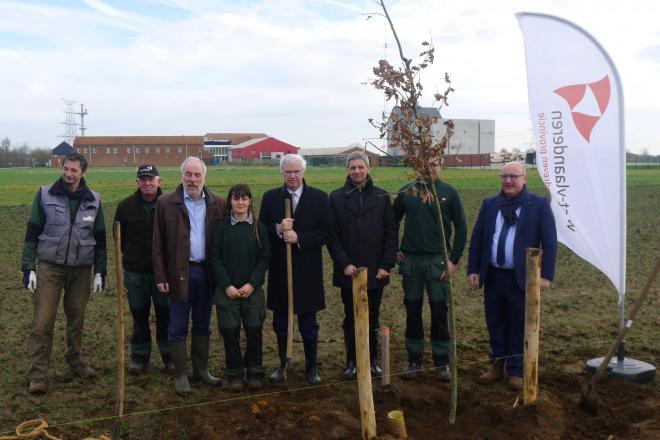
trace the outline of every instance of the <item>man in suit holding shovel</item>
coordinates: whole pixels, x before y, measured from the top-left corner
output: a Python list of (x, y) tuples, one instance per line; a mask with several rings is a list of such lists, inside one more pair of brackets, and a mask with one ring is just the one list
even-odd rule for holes
[[(319, 326), (316, 319), (316, 313), (325, 308), (323, 277), (322, 246), (326, 244), (330, 235), (329, 206), (327, 194), (306, 184), (304, 177), (306, 162), (302, 157), (296, 154), (287, 154), (280, 160), (280, 169), (284, 182), (283, 186), (267, 191), (263, 196), (259, 218), (267, 227), (271, 244), (271, 258), (268, 279), (267, 308), (273, 311), (273, 327), (277, 337), (278, 350), (280, 365), (270, 376), (270, 381), (277, 382), (284, 380), (287, 360), (288, 308), (287, 258), (287, 244), (291, 248), (294, 313), (298, 314), (298, 324), (304, 347), (305, 359), (305, 377), (310, 384), (317, 384), (321, 382), (318, 372), (317, 361), (317, 346)], [(285, 216), (285, 202), (288, 198), (291, 202), (292, 217)]]

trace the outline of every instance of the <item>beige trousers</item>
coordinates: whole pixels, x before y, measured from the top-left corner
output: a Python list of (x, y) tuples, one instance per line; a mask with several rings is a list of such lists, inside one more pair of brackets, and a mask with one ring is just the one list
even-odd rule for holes
[(43, 262), (39, 262), (37, 270), (37, 287), (33, 297), (33, 317), (27, 344), (28, 359), (30, 363), (28, 374), (31, 380), (37, 378), (42, 379), (46, 378), (51, 356), (53, 341), (53, 331), (61, 295), (64, 290), (63, 305), (67, 320), (66, 329), (66, 344), (65, 359), (70, 366), (74, 367), (82, 362), (81, 358), (82, 336), (86, 306), (90, 295), (90, 279), (91, 267), (73, 267)]

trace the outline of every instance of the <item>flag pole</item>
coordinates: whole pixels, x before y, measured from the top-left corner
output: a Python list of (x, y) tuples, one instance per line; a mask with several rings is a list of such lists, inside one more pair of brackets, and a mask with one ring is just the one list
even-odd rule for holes
[[(556, 93), (554, 85), (561, 85), (566, 78), (566, 61), (563, 57), (561, 65), (552, 70), (552, 65), (545, 58), (543, 75), (538, 75), (536, 68), (530, 71), (530, 59), (537, 63), (536, 54), (545, 53), (540, 48), (547, 39), (543, 39), (537, 34), (543, 25), (552, 26), (556, 37), (558, 33), (574, 34), (585, 39), (590, 46), (584, 45), (585, 53), (598, 53), (599, 65), (603, 60), (611, 72), (610, 79), (613, 84), (617, 99), (618, 121), (619, 125), (617, 134), (608, 139), (608, 145), (612, 147), (609, 151), (609, 157), (619, 159), (619, 166), (610, 168), (610, 174), (617, 185), (611, 187), (612, 192), (619, 192), (618, 197), (607, 202), (607, 207), (617, 207), (620, 212), (616, 241), (620, 258), (618, 265), (609, 266), (597, 263), (610, 249), (600, 247), (597, 254), (586, 253), (590, 258), (578, 251), (582, 246), (572, 247), (571, 242), (561, 241), (582, 258), (599, 268), (612, 282), (618, 293), (618, 300), (620, 308), (619, 326), (621, 330), (626, 324), (625, 314), (626, 268), (626, 164), (623, 91), (620, 76), (612, 59), (602, 45), (584, 29), (572, 22), (562, 18), (548, 14), (521, 12), (515, 14), (521, 26), (525, 40), (528, 74), (528, 87), (539, 86), (546, 90), (545, 95), (534, 96), (534, 102), (530, 91), (530, 111), (532, 115), (537, 108), (547, 110), (550, 101), (546, 101), (548, 94)], [(607, 365), (608, 375), (639, 383), (648, 383), (655, 375), (655, 367), (650, 364), (625, 357), (625, 341), (618, 343), (617, 358)], [(605, 358), (601, 357), (587, 361), (587, 370), (596, 371)], [(573, 61), (572, 66), (584, 68), (584, 62), (580, 59)], [(545, 183), (554, 200), (555, 196), (551, 184)], [(534, 50), (529, 50), (528, 44), (535, 45)], [(576, 82), (580, 82), (579, 75), (575, 75)], [(557, 215), (557, 210), (553, 207), (553, 214)], [(558, 84), (550, 80), (560, 80)], [(538, 140), (539, 128), (536, 127)]]

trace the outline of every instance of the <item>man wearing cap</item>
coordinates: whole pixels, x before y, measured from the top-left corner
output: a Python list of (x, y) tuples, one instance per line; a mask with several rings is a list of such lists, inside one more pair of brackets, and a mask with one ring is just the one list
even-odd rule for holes
[[(187, 394), (191, 391), (187, 375), (187, 335), (191, 333), (191, 355), (193, 370), (193, 378), (210, 385), (218, 384), (219, 380), (208, 373), (210, 323), (214, 285), (210, 260), (212, 239), (215, 227), (226, 217), (226, 205), (224, 199), (210, 191), (204, 184), (207, 170), (203, 161), (196, 157), (189, 157), (181, 164), (181, 184), (172, 192), (164, 194), (157, 201), (155, 211), (153, 245), (154, 278), (159, 291), (168, 297), (170, 316), (168, 328), (168, 338), (175, 370), (175, 391), (179, 394)], [(192, 325), (189, 331), (189, 322), (192, 317)]]
[(120, 223), (120, 229), (123, 271), (129, 306), (133, 319), (133, 331), (131, 339), (131, 361), (128, 368), (130, 374), (140, 374), (146, 372), (151, 353), (150, 310), (153, 301), (156, 322), (156, 340), (165, 369), (169, 373), (175, 373), (167, 338), (167, 330), (169, 319), (169, 309), (167, 297), (158, 291), (154, 279), (152, 253), (154, 214), (156, 202), (162, 193), (160, 186), (161, 178), (154, 164), (143, 164), (138, 167), (136, 180), (137, 190), (130, 196), (119, 202), (113, 221)]
[(24, 287), (33, 293), (33, 318), (30, 327), (27, 348), (30, 365), (28, 373), (30, 380), (28, 390), (30, 394), (43, 394), (47, 392), (46, 378), (52, 350), (54, 326), (60, 299), (63, 291), (63, 307), (67, 319), (66, 330), (66, 349), (64, 356), (73, 374), (84, 379), (96, 377), (96, 372), (81, 359), (83, 328), (86, 308), (90, 295), (90, 274), (94, 265), (93, 289), (95, 293), (103, 291), (107, 267), (106, 234), (103, 211), (99, 194), (88, 188), (85, 179), (88, 162), (80, 153), (74, 152), (66, 156), (62, 165), (62, 176), (54, 184), (41, 187), (37, 192), (33, 202), (24, 242), (21, 264)]

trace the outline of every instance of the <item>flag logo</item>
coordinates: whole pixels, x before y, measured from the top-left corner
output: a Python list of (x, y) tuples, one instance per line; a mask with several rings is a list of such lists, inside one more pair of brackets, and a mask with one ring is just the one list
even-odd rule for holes
[(569, 85), (554, 90), (554, 92), (565, 100), (570, 108), (573, 121), (577, 130), (586, 141), (590, 143), (590, 136), (593, 129), (607, 109), (610, 99), (610, 80), (607, 74), (603, 78), (595, 82), (589, 83)]

